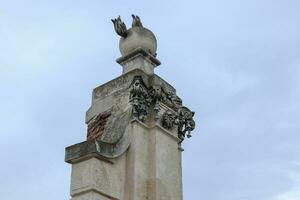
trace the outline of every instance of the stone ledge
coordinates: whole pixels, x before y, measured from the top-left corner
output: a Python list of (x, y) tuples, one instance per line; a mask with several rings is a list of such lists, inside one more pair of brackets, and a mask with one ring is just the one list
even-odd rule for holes
[(79, 196), (87, 193), (92, 192), (96, 193), (106, 198), (113, 200), (120, 200), (120, 199), (107, 194), (93, 187), (86, 187), (84, 188), (79, 190), (75, 192), (70, 196), (74, 197)]
[(157, 66), (158, 66), (162, 63), (150, 53), (146, 52), (145, 50), (141, 48), (138, 48), (129, 53), (117, 59), (116, 61), (118, 64), (122, 64), (123, 62), (131, 59), (140, 54), (141, 55), (144, 57), (148, 58), (151, 62)]
[(66, 147), (65, 152), (65, 162), (72, 164), (94, 157), (107, 162), (113, 164), (113, 161), (101, 155), (97, 149), (96, 144), (92, 142), (85, 141), (68, 147)]

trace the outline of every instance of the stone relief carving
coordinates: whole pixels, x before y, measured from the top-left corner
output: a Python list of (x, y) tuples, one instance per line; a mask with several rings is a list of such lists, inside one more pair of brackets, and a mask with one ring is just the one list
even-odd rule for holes
[(136, 76), (133, 81), (131, 85), (130, 94), (130, 101), (132, 105), (132, 113), (135, 118), (143, 122), (144, 122), (148, 114), (148, 110), (151, 100), (148, 93), (148, 90), (145, 85), (141, 77), (140, 76)]
[(195, 127), (195, 122), (193, 119), (193, 117), (195, 113), (191, 111), (187, 108), (185, 107), (181, 107), (178, 112), (178, 115), (175, 121), (175, 122), (178, 126), (178, 137), (180, 140), (179, 144), (180, 142), (181, 144), (186, 135), (186, 131), (188, 133), (187, 136), (189, 139), (191, 136), (191, 131), (193, 131)]
[(155, 85), (148, 89), (145, 85), (141, 77), (142, 76), (136, 76), (133, 80), (130, 91), (130, 101), (132, 105), (132, 115), (137, 119), (143, 122), (145, 122), (147, 116), (149, 111), (150, 104), (153, 105), (153, 109), (155, 113), (154, 119), (157, 120), (161, 117), (159, 115), (160, 107), (159, 103), (162, 103), (170, 109), (164, 112), (161, 118), (161, 123), (164, 128), (168, 129), (172, 129), (176, 124), (178, 131), (178, 138), (180, 139), (179, 144), (181, 144), (185, 137), (191, 137), (191, 131), (193, 131), (195, 127), (195, 122), (193, 119), (195, 113), (186, 107), (182, 106), (182, 102), (181, 98), (176, 95), (173, 91), (166, 91), (163, 87), (159, 85)]
[(179, 109), (182, 105), (182, 100), (175, 94), (171, 91), (167, 91), (169, 92), (165, 92), (166, 99), (165, 97), (162, 102), (166, 105), (172, 109), (176, 111), (180, 110)]
[(166, 97), (161, 87), (156, 85), (154, 85), (150, 91), (150, 96), (151, 98), (154, 103), (154, 111), (156, 112), (155, 119), (155, 120), (159, 119), (159, 118), (158, 114), (160, 110), (159, 103), (161, 101), (166, 98)]
[(172, 129), (174, 127), (175, 123), (175, 121), (177, 117), (174, 113), (168, 110), (169, 111), (164, 112), (163, 116), (162, 117), (162, 126), (167, 129)]
[[(181, 107), (175, 114), (169, 110), (164, 112), (163, 116), (162, 117), (162, 125), (164, 128), (171, 129), (175, 126), (173, 125), (177, 125), (178, 135), (179, 140), (180, 139), (179, 143), (180, 145), (185, 138), (186, 135), (189, 139), (191, 136), (191, 131), (193, 131), (195, 127), (195, 121), (193, 120), (194, 112), (190, 111), (189, 109), (185, 107)], [(188, 133), (187, 135), (185, 134)]]

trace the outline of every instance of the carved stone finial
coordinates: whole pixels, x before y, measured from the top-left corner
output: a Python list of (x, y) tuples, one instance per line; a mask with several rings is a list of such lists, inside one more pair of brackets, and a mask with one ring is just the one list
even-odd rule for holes
[(120, 15), (119, 17), (115, 19), (111, 19), (112, 23), (113, 22), (116, 33), (120, 36), (125, 38), (127, 35), (127, 29), (125, 23), (122, 21)]
[(138, 15), (132, 15), (133, 20), (132, 23), (132, 27), (127, 30), (125, 23), (121, 20), (120, 15), (117, 19), (112, 19), (116, 33), (121, 36), (119, 44), (120, 51), (122, 55), (123, 56), (127, 55), (131, 53), (135, 50), (139, 48), (143, 49), (146, 52), (150, 54), (155, 57), (156, 55), (157, 46), (157, 42), (154, 34), (148, 29), (144, 27), (143, 26), (140, 19)]

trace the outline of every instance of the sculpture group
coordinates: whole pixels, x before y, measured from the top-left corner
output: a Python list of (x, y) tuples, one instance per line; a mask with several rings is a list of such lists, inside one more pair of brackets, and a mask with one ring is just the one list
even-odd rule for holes
[(144, 123), (147, 118), (151, 104), (153, 106), (153, 110), (156, 112), (155, 116), (155, 120), (159, 120), (158, 114), (160, 110), (159, 103), (161, 103), (168, 107), (168, 110), (164, 112), (160, 120), (163, 127), (167, 129), (172, 129), (177, 124), (178, 135), (179, 140), (180, 138), (179, 144), (181, 144), (185, 137), (187, 132), (187, 138), (191, 137), (191, 131), (193, 131), (195, 127), (195, 122), (193, 118), (195, 113), (191, 111), (186, 107), (182, 106), (182, 100), (175, 94), (171, 91), (165, 91), (165, 89), (158, 85), (154, 85), (150, 88), (147, 88), (143, 82), (143, 80), (140, 76), (136, 76), (133, 81), (131, 85), (130, 94), (130, 100), (132, 107), (132, 116)]

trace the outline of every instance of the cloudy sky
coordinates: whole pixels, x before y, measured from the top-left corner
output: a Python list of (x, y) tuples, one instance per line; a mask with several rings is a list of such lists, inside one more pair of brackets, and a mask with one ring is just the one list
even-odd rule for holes
[(83, 141), (86, 135), (86, 127), (84, 123), (85, 112), (90, 105), (92, 89), (121, 74), (121, 68), (114, 60), (120, 56), (118, 49), (118, 38), (114, 32), (110, 19), (120, 15), (127, 24), (131, 23), (131, 13), (137, 14), (142, 18), (143, 24), (154, 32), (158, 40), (158, 58), (163, 63), (155, 72), (175, 87), (187, 106), (196, 112), (197, 127), (192, 138), (186, 141), (183, 156), (184, 200), (300, 200), (300, 194), (300, 4), (299, 0), (251, 0), (169, 1), (155, 0), (149, 1), (53, 0), (0, 0), (0, 126), (0, 200), (33, 200), (37, 199), (50, 200), (65, 200), (69, 198), (70, 166), (64, 162), (64, 148), (69, 145)]

